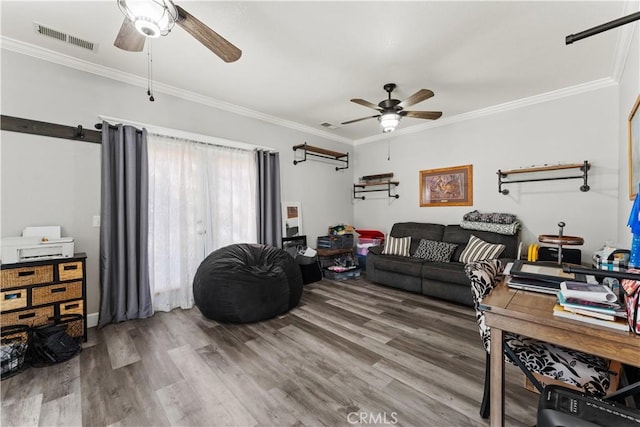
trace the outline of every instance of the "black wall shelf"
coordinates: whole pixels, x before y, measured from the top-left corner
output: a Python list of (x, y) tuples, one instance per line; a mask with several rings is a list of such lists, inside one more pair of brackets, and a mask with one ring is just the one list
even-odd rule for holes
[[(391, 193), (391, 190), (399, 185), (399, 181), (388, 181), (384, 182), (377, 182), (365, 183), (353, 184), (353, 198), (358, 199), (365, 200), (365, 195), (357, 195), (362, 193), (386, 191), (388, 196), (388, 197), (398, 199), (399, 195)], [(374, 186), (383, 187), (383, 188), (367, 189)]]
[(304, 156), (301, 160), (295, 159), (292, 164), (296, 165), (299, 163), (307, 161), (307, 156), (317, 157), (336, 161), (344, 163), (346, 165), (343, 167), (335, 167), (336, 171), (346, 169), (349, 167), (349, 157), (348, 153), (343, 153), (309, 145), (306, 143), (293, 146), (293, 151), (300, 150), (304, 151)]
[[(509, 170), (497, 170), (498, 180), (498, 192), (504, 195), (509, 195), (509, 189), (502, 189), (503, 185), (517, 183), (558, 180), (573, 179), (582, 179), (584, 184), (580, 186), (580, 191), (585, 192), (590, 190), (588, 183), (588, 170), (591, 168), (589, 162), (585, 160), (583, 163), (545, 166), (525, 168)], [(510, 175), (526, 173), (539, 173), (562, 170), (569, 170), (572, 169), (579, 169), (583, 173), (580, 175), (573, 175), (538, 178), (516, 179), (511, 179), (503, 180)]]

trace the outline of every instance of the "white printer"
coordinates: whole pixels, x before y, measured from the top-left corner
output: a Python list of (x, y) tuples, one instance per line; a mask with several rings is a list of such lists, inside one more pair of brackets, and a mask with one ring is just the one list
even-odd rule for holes
[(28, 227), (23, 230), (22, 237), (5, 237), (1, 239), (1, 263), (6, 264), (58, 258), (68, 258), (74, 256), (74, 241), (72, 237), (60, 237), (60, 226), (46, 226), (44, 227)]

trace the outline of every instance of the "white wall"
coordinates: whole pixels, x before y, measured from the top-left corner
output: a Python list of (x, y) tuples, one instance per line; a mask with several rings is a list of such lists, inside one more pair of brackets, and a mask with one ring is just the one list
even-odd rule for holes
[(631, 46), (625, 62), (625, 66), (620, 80), (619, 91), (619, 114), (620, 118), (618, 123), (619, 127), (619, 175), (620, 185), (618, 237), (618, 241), (623, 247), (630, 248), (632, 235), (629, 228), (627, 227), (627, 223), (633, 202), (629, 199), (628, 136), (628, 117), (635, 102), (640, 93), (640, 30), (635, 23)]
[[(292, 146), (305, 142), (340, 152), (350, 151), (352, 147), (298, 131), (223, 111), (157, 92), (154, 103), (148, 102), (144, 89), (106, 78), (72, 69), (16, 53), (2, 50), (1, 103), (2, 114), (48, 122), (93, 128), (100, 114), (115, 117), (270, 147), (280, 151), (282, 201), (301, 201), (304, 232), (312, 244), (317, 236), (326, 234), (328, 226), (339, 222), (353, 223), (350, 200), (351, 170), (336, 172), (335, 165), (313, 160), (294, 166)], [(91, 225), (92, 216), (100, 213), (100, 145), (3, 131), (0, 135), (1, 165), (1, 233), (3, 237), (19, 235), (24, 226), (45, 225), (62, 225), (64, 234), (75, 238), (77, 252), (86, 252), (88, 256), (88, 313), (98, 312), (99, 303), (99, 230)]]
[[(418, 133), (398, 136), (389, 140), (355, 146), (355, 177), (392, 171), (401, 183), (397, 189), (400, 199), (388, 199), (382, 194), (377, 198), (354, 202), (354, 220), (356, 227), (378, 229), (388, 233), (393, 223), (401, 221), (417, 221), (450, 224), (459, 223), (465, 213), (476, 209), (482, 212), (506, 212), (516, 214), (523, 224), (521, 238), (525, 244), (535, 243), (539, 234), (557, 234), (559, 220), (566, 223), (565, 234), (584, 237), (583, 261), (588, 260), (592, 252), (602, 246), (605, 241), (617, 239), (618, 170), (619, 166), (617, 146), (619, 127), (617, 86), (613, 85), (597, 90), (430, 129)], [(474, 206), (454, 207), (419, 207), (419, 170), (473, 164)], [(511, 191), (507, 196), (498, 193), (496, 171), (536, 165), (567, 163), (579, 163), (587, 159), (592, 165), (589, 175), (590, 192), (580, 192), (581, 180), (571, 180), (512, 184), (506, 187)], [(387, 160), (390, 145), (391, 159)], [(571, 173), (581, 175), (578, 169)]]
[[(631, 203), (628, 199), (626, 117), (640, 89), (638, 28), (619, 85), (427, 130), (416, 134), (392, 136), (389, 140), (351, 147), (304, 133), (159, 93), (155, 93), (156, 103), (147, 102), (144, 89), (8, 51), (2, 50), (1, 103), (2, 114), (89, 128), (98, 121), (99, 114), (272, 147), (281, 153), (282, 200), (302, 202), (303, 227), (311, 243), (333, 223), (350, 223), (359, 228), (372, 228), (388, 232), (393, 223), (403, 220), (456, 224), (470, 210), (512, 212), (524, 223), (522, 239), (527, 244), (536, 241), (538, 235), (557, 233), (557, 221), (567, 222), (565, 233), (584, 237), (583, 260), (588, 261), (590, 254), (608, 240), (628, 246), (631, 239), (626, 224)], [(1, 236), (17, 236), (25, 225), (63, 225), (63, 233), (76, 238), (76, 250), (88, 253), (88, 312), (97, 312), (99, 298), (98, 257), (99, 231), (91, 226), (92, 216), (100, 213), (100, 145), (28, 135), (2, 131), (0, 135), (1, 173)], [(418, 176), (420, 170), (468, 164), (474, 164), (474, 205), (467, 207), (419, 207)], [(496, 171), (532, 165), (580, 162), (587, 159), (593, 164), (589, 177), (590, 192), (579, 192), (580, 180), (558, 181), (509, 185), (511, 195), (498, 194)], [(292, 146), (305, 142), (325, 148), (352, 153), (350, 170), (335, 172), (333, 164), (311, 160), (294, 167)], [(351, 199), (352, 183), (361, 175), (394, 172), (401, 185), (396, 189), (400, 199), (387, 199), (384, 193), (368, 193), (365, 201)]]

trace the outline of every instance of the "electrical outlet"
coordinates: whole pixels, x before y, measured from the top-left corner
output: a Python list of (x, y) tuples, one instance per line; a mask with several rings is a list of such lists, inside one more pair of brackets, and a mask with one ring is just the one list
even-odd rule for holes
[(93, 222), (92, 220), (93, 226), (94, 227), (100, 227), (100, 216), (96, 215), (97, 216), (93, 216)]

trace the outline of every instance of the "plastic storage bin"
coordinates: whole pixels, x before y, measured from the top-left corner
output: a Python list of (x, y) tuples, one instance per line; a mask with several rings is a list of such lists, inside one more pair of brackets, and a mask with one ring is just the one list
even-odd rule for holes
[(375, 246), (383, 244), (384, 240), (384, 235), (382, 232), (375, 230), (360, 230), (356, 230), (359, 236), (358, 237), (356, 247), (356, 251), (358, 255), (367, 256), (369, 247)]
[(339, 272), (340, 271), (334, 271), (327, 269), (323, 269), (324, 277), (331, 280), (345, 280), (360, 277), (362, 271), (358, 268), (348, 270)]
[(357, 254), (360, 255), (366, 256), (368, 253), (368, 249), (373, 246), (376, 246), (382, 244), (383, 240), (379, 239), (360, 238), (358, 239), (357, 248)]
[(317, 239), (317, 248), (324, 249), (346, 249), (354, 247), (354, 238), (353, 234), (345, 234), (343, 235), (337, 235), (319, 236)]

